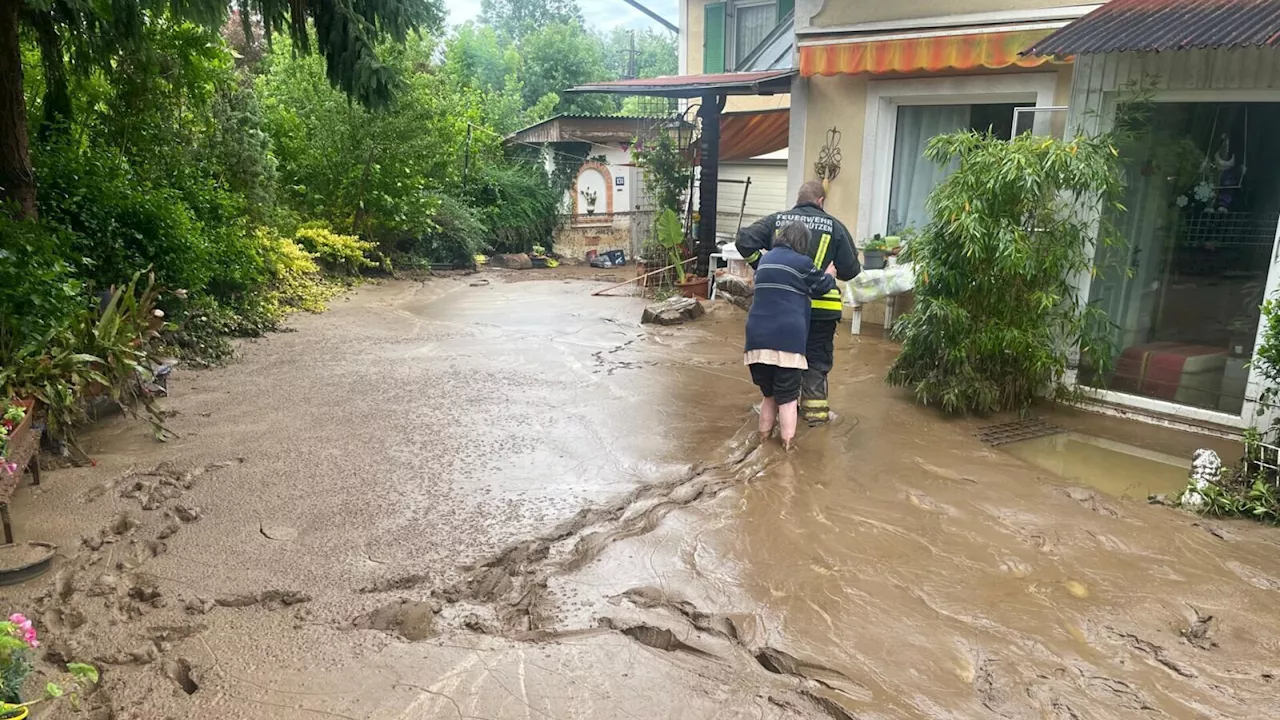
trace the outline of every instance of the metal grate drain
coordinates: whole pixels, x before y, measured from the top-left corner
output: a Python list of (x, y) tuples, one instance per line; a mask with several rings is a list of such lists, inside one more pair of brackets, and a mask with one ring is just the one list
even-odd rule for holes
[(1042, 418), (1029, 418), (1023, 420), (981, 427), (975, 433), (977, 437), (985, 443), (994, 446), (1057, 434), (1067, 431), (1062, 427), (1050, 424)]

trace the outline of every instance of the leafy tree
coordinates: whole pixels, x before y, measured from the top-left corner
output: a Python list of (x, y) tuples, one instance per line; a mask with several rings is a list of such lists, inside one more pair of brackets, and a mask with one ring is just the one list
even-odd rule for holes
[[(1074, 352), (1095, 369), (1106, 369), (1112, 357), (1106, 316), (1100, 308), (1085, 304), (1076, 294), (1072, 279), (1095, 268), (1089, 252), (1102, 209), (1123, 211), (1116, 200), (1123, 185), (1111, 138), (1046, 139), (1026, 133), (1006, 142), (988, 133), (960, 132), (932, 138), (925, 156), (943, 165), (958, 160), (958, 169), (932, 191), (926, 204), (934, 220), (907, 246), (916, 270), (916, 306), (893, 329), (904, 345), (888, 376), (889, 384), (913, 388), (919, 401), (939, 405), (944, 411), (981, 413), (1025, 409), (1041, 394), (1063, 389), (1062, 381)], [(1100, 242), (1114, 241), (1105, 221)]]
[(493, 28), (500, 34), (516, 42), (522, 41), (529, 35), (550, 25), (584, 24), (581, 12), (576, 0), (481, 0), (481, 22)]
[[(377, 112), (349, 103), (344, 95), (328, 88), (320, 59), (277, 52), (271, 55), (257, 84), (284, 189), (281, 199), (303, 217), (323, 218), (342, 231), (350, 230), (382, 241), (422, 233), (431, 226), (436, 193), (460, 186), (463, 152), (468, 124), (479, 121), (478, 93), (454, 90), (445, 74), (428, 72), (436, 46), (429, 38), (417, 38), (405, 45), (384, 48), (386, 63), (400, 73), (404, 83), (393, 112)], [(485, 133), (473, 133), (473, 152), (482, 153), (497, 140)]]
[(547, 25), (529, 34), (520, 45), (522, 91), (527, 106), (532, 106), (548, 95), (555, 94), (559, 99), (554, 108), (554, 112), (608, 113), (617, 107), (612, 97), (603, 95), (565, 96), (563, 90), (581, 84), (605, 80), (610, 77), (603, 47), (597, 38), (586, 31), (580, 24), (574, 22)]
[[(85, 74), (96, 68), (113, 70), (121, 49), (137, 50), (146, 41), (146, 28), (167, 18), (171, 22), (189, 21), (209, 29), (221, 27), (228, 14), (227, 0), (193, 0), (181, 3), (154, 3), (147, 0), (120, 0), (108, 3), (93, 3), (80, 0), (11, 0), (0, 5), (0, 196), (15, 203), (18, 217), (37, 216), (35, 178), (31, 162), (23, 74), (21, 36), (25, 26), (37, 37), (45, 79), (46, 116), (66, 115), (70, 110), (69, 69)], [(353, 5), (309, 0), (303, 3), (286, 0), (239, 0), (238, 8), (246, 27), (254, 13), (261, 18), (267, 39), (285, 29), (299, 51), (307, 53), (314, 49), (324, 60), (327, 80), (363, 105), (376, 108), (389, 104), (396, 77), (379, 59), (374, 48), (383, 37), (403, 41), (413, 28), (436, 28), (444, 17), (439, 0), (369, 0)], [(314, 44), (308, 29), (308, 21), (314, 21), (316, 33)]]

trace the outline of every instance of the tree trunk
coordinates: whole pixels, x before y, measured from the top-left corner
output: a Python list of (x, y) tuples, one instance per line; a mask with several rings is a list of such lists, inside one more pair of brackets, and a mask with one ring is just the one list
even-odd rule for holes
[(46, 89), (43, 101), (43, 121), (39, 129), (40, 138), (48, 138), (52, 132), (60, 128), (65, 129), (72, 116), (72, 105), (69, 90), (63, 46), (51, 13), (47, 11), (36, 11), (27, 15), (34, 27), (40, 52)]
[(26, 113), (19, 33), (19, 16), (21, 0), (0, 0), (0, 197), (16, 204), (16, 217), (33, 219), (37, 216), (35, 179), (31, 163)]

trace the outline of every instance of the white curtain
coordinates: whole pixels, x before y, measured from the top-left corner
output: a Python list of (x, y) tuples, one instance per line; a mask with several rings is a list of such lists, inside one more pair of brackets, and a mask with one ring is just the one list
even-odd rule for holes
[(736, 23), (734, 43), (735, 51), (735, 69), (754, 50), (759, 46), (777, 24), (777, 9), (775, 3), (762, 4), (736, 8)]
[(926, 207), (926, 199), (935, 186), (954, 170), (954, 165), (940, 166), (924, 156), (925, 148), (934, 136), (970, 128), (970, 105), (942, 105), (938, 106), (899, 106), (892, 168), (888, 224), (888, 234), (893, 235), (908, 227), (922, 229), (930, 220)]

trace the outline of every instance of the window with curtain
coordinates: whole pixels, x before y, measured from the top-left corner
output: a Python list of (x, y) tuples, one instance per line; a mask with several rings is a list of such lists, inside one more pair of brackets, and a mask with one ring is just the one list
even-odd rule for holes
[(737, 68), (764, 40), (778, 23), (778, 10), (776, 2), (761, 3), (743, 4), (735, 6), (734, 31), (734, 67)]

